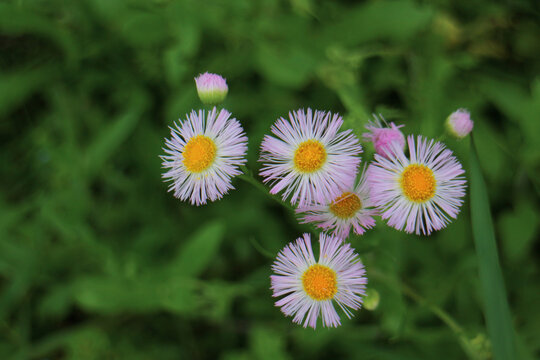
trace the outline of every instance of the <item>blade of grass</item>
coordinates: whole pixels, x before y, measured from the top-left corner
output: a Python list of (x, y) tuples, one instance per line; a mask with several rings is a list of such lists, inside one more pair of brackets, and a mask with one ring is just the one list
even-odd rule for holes
[(489, 202), (486, 186), (483, 178), (475, 145), (471, 136), (470, 169), (470, 198), (472, 229), (477, 256), (484, 303), (484, 309), (488, 332), (492, 345), (494, 360), (503, 360), (516, 359), (515, 333), (512, 322), (505, 288), (502, 273), (500, 266)]

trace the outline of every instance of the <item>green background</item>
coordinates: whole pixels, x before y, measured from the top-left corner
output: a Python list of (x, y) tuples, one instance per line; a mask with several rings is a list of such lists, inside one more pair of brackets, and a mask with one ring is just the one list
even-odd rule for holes
[[(376, 229), (350, 239), (366, 265), (370, 289), (380, 295), (379, 305), (373, 312), (363, 309), (337, 329), (302, 329), (274, 308), (269, 279), (272, 257), (286, 244), (312, 228), (298, 224), (293, 214), (250, 183), (235, 179), (235, 190), (219, 201), (197, 208), (174, 198), (161, 178), (161, 156), (168, 127), (193, 109), (201, 108), (192, 78), (205, 70), (226, 76), (230, 93), (224, 105), (243, 125), (249, 138), (248, 166), (256, 172), (260, 141), (276, 118), (298, 108), (310, 107), (342, 113), (346, 124), (360, 136), (371, 113), (381, 113), (387, 120), (405, 124), (404, 133), (440, 137), (445, 117), (461, 106), (469, 109), (475, 122), (474, 136), (491, 203), (498, 248), (516, 336), (519, 360), (540, 357), (540, 303), (538, 242), (540, 177), (540, 7), (536, 1), (439, 0), (434, 2), (414, 1), (213, 0), (209, 1), (21, 0), (0, 2), (0, 359), (303, 359), (334, 358), (361, 359), (466, 359), (464, 342), (480, 358), (492, 358), (484, 317), (484, 305), (471, 226), (468, 195), (459, 217), (447, 228), (429, 237), (407, 235), (387, 227), (379, 218)], [(446, 142), (469, 171), (469, 139)], [(369, 162), (373, 149), (366, 143), (364, 161)]]

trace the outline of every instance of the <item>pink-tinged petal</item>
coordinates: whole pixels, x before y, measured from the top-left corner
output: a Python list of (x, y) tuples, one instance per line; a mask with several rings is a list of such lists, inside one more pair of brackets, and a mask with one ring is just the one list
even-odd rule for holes
[[(215, 107), (206, 113), (202, 109), (198, 112), (192, 111), (185, 120), (171, 127), (171, 137), (165, 140), (165, 146), (164, 151), (166, 155), (161, 156), (162, 166), (166, 171), (162, 176), (166, 181), (170, 181), (169, 191), (173, 191), (174, 196), (197, 206), (221, 199), (229, 190), (234, 189), (231, 183), (233, 178), (241, 173), (238, 167), (246, 163), (245, 157), (247, 150), (247, 138), (241, 125), (236, 119), (230, 118), (230, 114), (225, 108), (218, 112)], [(215, 158), (209, 167), (203, 171), (198, 173), (190, 172), (183, 163), (183, 151), (189, 140), (201, 134), (211, 139), (216, 148)]]
[(465, 109), (458, 109), (449, 116), (446, 121), (446, 127), (449, 133), (459, 139), (463, 138), (469, 134), (473, 130), (474, 124), (472, 120), (469, 112)]
[[(416, 140), (410, 135), (407, 139), (409, 150), (409, 157), (407, 158), (401, 148), (395, 143), (392, 148), (393, 155), (387, 158), (375, 154), (375, 161), (369, 165), (367, 182), (369, 184), (371, 199), (379, 211), (383, 219), (388, 220), (388, 225), (404, 232), (428, 235), (447, 226), (451, 218), (456, 218), (462, 204), (466, 186), (466, 181), (463, 176), (464, 172), (461, 165), (449, 149), (441, 143), (418, 136)], [(406, 196), (401, 185), (401, 175), (407, 167), (412, 164), (425, 166), (432, 171), (435, 182), (435, 190), (433, 196), (427, 200), (422, 202), (413, 201)]]
[(228, 87), (225, 78), (217, 74), (210, 73), (206, 72), (207, 73), (201, 74), (195, 78), (196, 86), (198, 94), (200, 99), (203, 103), (212, 105), (216, 105), (222, 102), (225, 98), (228, 92)]
[(392, 156), (393, 150), (393, 144), (397, 144), (397, 146), (403, 150), (405, 149), (405, 138), (403, 134), (399, 129), (405, 125), (401, 125), (397, 126), (392, 122), (389, 124), (385, 121), (383, 117), (379, 115), (379, 117), (375, 116), (373, 121), (369, 121), (368, 125), (365, 126), (368, 132), (364, 133), (363, 137), (365, 141), (371, 141), (377, 154), (386, 157)]
[[(300, 223), (313, 223), (320, 228), (324, 229), (324, 231), (344, 240), (350, 235), (351, 229), (360, 236), (364, 233), (366, 229), (370, 229), (375, 226), (375, 221), (373, 217), (377, 215), (377, 211), (373, 206), (373, 202), (371, 201), (369, 187), (367, 181), (367, 174), (365, 169), (360, 173), (357, 185), (354, 187), (343, 188), (340, 193), (339, 197), (323, 203), (314, 202), (311, 204), (297, 208), (296, 212), (300, 217)], [(358, 197), (361, 205), (359, 209), (349, 218), (342, 218), (332, 212), (331, 205), (346, 193), (351, 193)]]
[[(358, 256), (349, 244), (344, 244), (341, 238), (320, 234), (320, 250), (318, 263), (316, 262), (313, 254), (309, 233), (287, 245), (280, 251), (272, 267), (274, 274), (270, 276), (273, 296), (279, 298), (275, 304), (287, 316), (293, 317), (293, 322), (308, 327), (316, 328), (317, 322), (320, 316), (323, 327), (336, 327), (342, 324), (333, 303), (336, 303), (349, 319), (353, 316), (352, 311), (360, 309), (365, 293), (365, 287), (367, 280), (364, 267)], [(335, 272), (336, 276), (337, 291), (332, 299), (316, 300), (308, 295), (304, 289), (302, 279), (304, 273), (315, 264), (326, 266)]]
[[(304, 206), (316, 202), (321, 202), (336, 198), (341, 188), (351, 186), (356, 175), (362, 149), (358, 140), (350, 130), (338, 132), (343, 120), (339, 115), (326, 112), (301, 109), (290, 113), (288, 119), (282, 118), (278, 119), (271, 128), (273, 136), (265, 135), (261, 145), (261, 153), (259, 161), (263, 163), (260, 173), (264, 182), (270, 185), (272, 194), (282, 193), (282, 198), (300, 206)], [(320, 143), (325, 150), (326, 156), (319, 169), (303, 172), (296, 167), (294, 161), (295, 152), (302, 143), (311, 140)]]

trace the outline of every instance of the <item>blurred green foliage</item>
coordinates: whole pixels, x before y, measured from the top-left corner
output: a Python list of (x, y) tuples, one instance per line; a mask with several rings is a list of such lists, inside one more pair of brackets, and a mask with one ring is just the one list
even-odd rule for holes
[[(380, 295), (379, 305), (372, 312), (364, 309), (338, 329), (307, 330), (293, 324), (273, 304), (269, 285), (271, 259), (264, 252), (275, 253), (310, 227), (298, 225), (292, 214), (250, 184), (235, 180), (236, 189), (221, 201), (197, 208), (174, 198), (161, 180), (160, 153), (171, 124), (193, 108), (199, 108), (193, 77), (206, 70), (226, 76), (230, 92), (225, 105), (241, 122), (249, 137), (249, 167), (257, 171), (258, 144), (276, 118), (302, 106), (341, 112), (358, 135), (372, 111), (405, 125), (405, 132), (437, 137), (442, 132), (444, 119), (459, 106), (469, 108), (475, 122), (475, 138), (490, 197), (513, 322), (518, 334), (519, 359), (540, 357), (540, 297), (537, 241), (540, 218), (540, 5), (534, 1), (439, 0), (435, 2), (394, 1), (234, 0), (183, 1), (167, 0), (19, 0), (0, 2), (0, 359), (303, 359), (330, 358), (365, 359), (463, 359), (466, 355), (453, 331), (433, 311), (433, 307), (444, 309), (463, 328), (463, 334), (484, 358), (490, 358), (467, 198), (459, 218), (446, 229), (430, 237), (409, 236), (382, 225), (351, 241), (366, 265), (370, 288)], [(468, 141), (446, 141), (468, 169)], [(407, 291), (411, 289), (422, 295), (422, 302)], [(366, 145), (366, 162), (372, 149)]]

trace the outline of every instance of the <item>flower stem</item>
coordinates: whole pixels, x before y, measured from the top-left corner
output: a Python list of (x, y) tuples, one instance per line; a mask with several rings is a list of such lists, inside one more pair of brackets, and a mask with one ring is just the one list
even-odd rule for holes
[[(269, 190), (268, 190), (264, 184), (260, 182), (253, 176), (253, 172), (245, 166), (241, 166), (243, 174), (239, 175), (239, 178), (252, 185), (256, 188), (263, 192), (267, 196), (269, 197), (293, 213), (293, 216), (296, 216), (295, 212), (295, 208), (289, 203), (282, 200), (279, 196), (270, 194)], [(318, 236), (322, 231), (312, 224), (308, 224), (309, 230)]]
[(262, 255), (270, 259), (274, 259), (275, 257), (275, 255), (270, 252), (270, 251), (266, 249), (259, 243), (258, 243), (254, 237), (250, 237), (249, 240), (253, 247)]
[(267, 188), (260, 182), (255, 179), (251, 170), (245, 166), (241, 166), (243, 173), (239, 175), (239, 178), (252, 185), (264, 193), (269, 197), (283, 206), (294, 213), (294, 209), (292, 205), (280, 199), (278, 196), (270, 194)]
[(412, 288), (402, 282), (393, 279), (375, 270), (370, 270), (370, 276), (379, 280), (394, 288), (399, 288), (403, 294), (404, 294), (420, 305), (425, 307), (429, 310), (447, 325), (452, 331), (457, 338), (462, 348), (471, 360), (482, 360), (486, 358), (479, 354), (471, 343), (464, 330), (451, 315), (438, 306), (431, 303)]
[(438, 137), (437, 137), (436, 141), (441, 142), (445, 142), (447, 138), (447, 134), (448, 133), (444, 132)]

